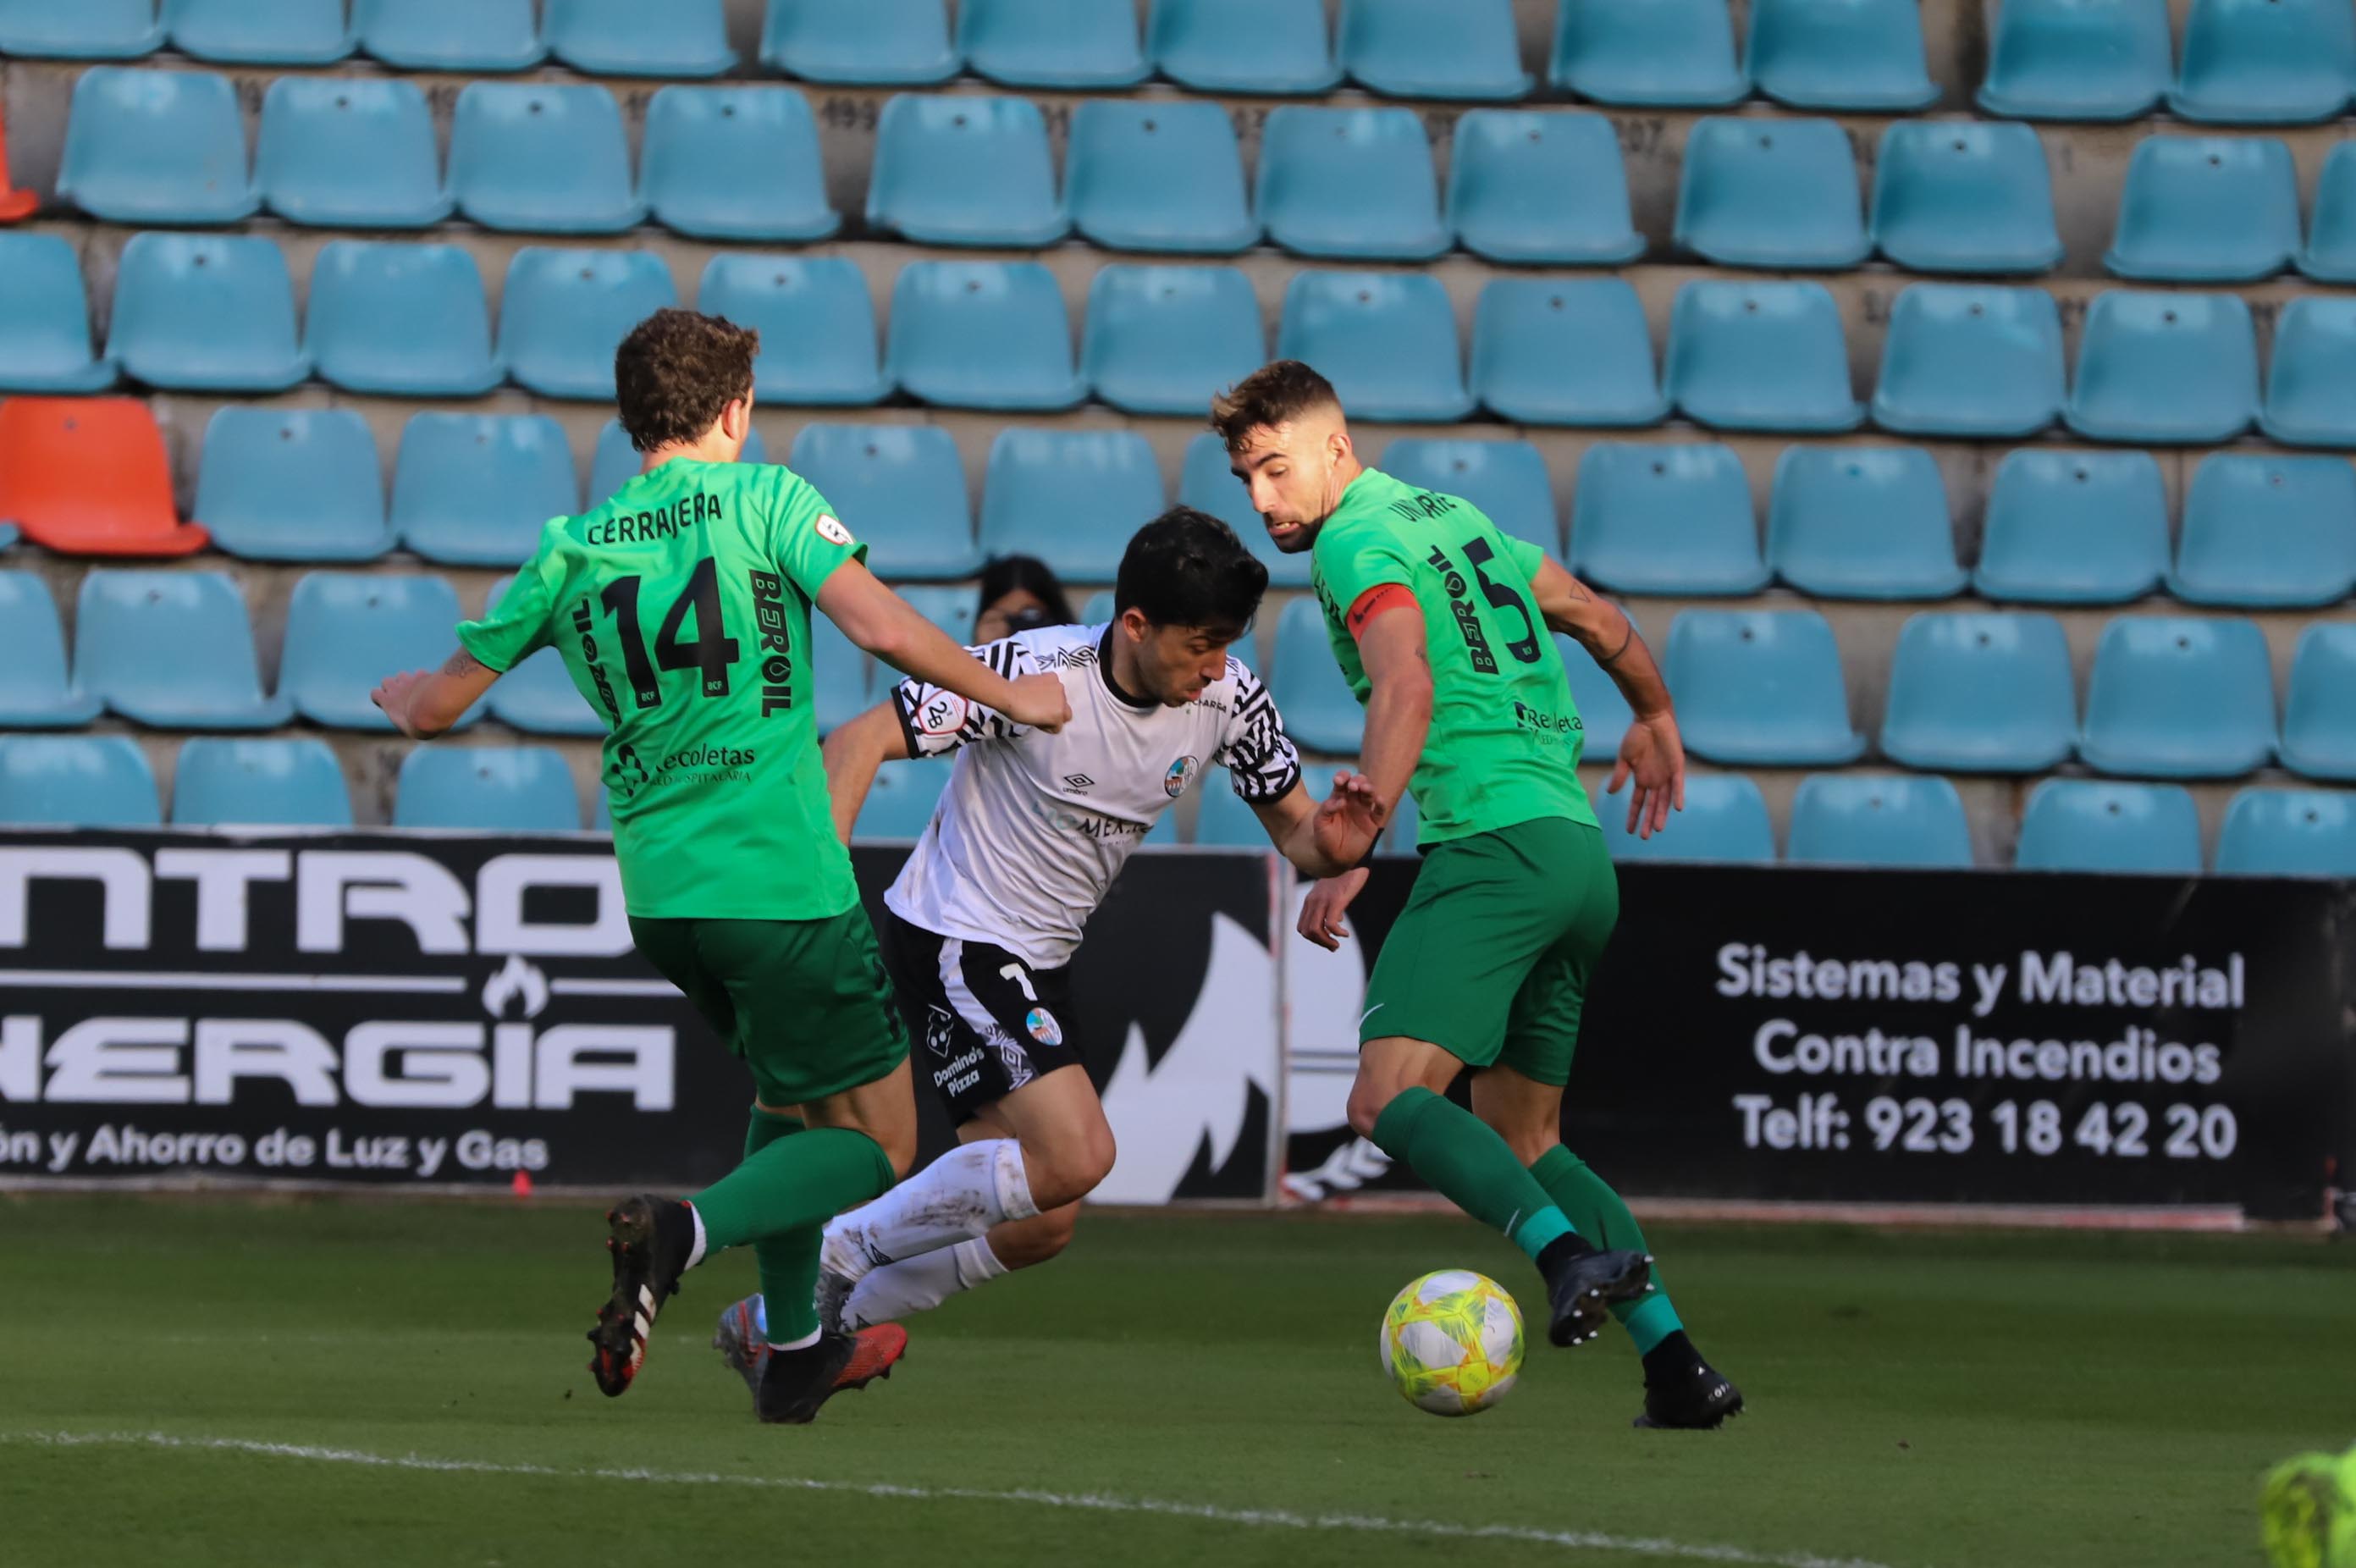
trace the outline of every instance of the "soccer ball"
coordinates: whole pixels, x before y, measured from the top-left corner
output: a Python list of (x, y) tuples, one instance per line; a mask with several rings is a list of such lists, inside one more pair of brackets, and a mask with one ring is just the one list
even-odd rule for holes
[(1498, 1403), (1515, 1383), (1524, 1355), (1524, 1327), (1519, 1309), (1511, 1295), (1494, 1281), (1471, 1270), (1442, 1270), (1413, 1281), (1395, 1297), (1383, 1316), (1378, 1348), (1383, 1366), (1402, 1396), (1421, 1410), (1443, 1416), (1472, 1415)]

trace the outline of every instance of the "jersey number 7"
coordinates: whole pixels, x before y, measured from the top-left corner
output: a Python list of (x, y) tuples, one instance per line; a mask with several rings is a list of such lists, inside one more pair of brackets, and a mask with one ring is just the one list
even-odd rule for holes
[[(714, 559), (707, 556), (696, 564), (685, 587), (672, 604), (659, 630), (650, 661), (638, 618), (642, 577), (635, 575), (615, 579), (605, 586), (599, 601), (616, 621), (626, 676), (638, 709), (656, 708), (662, 700), (656, 671), (699, 670), (703, 697), (725, 697), (730, 690), (729, 668), (739, 659), (740, 644), (726, 634)], [(679, 638), (691, 608), (696, 619), (696, 639), (683, 642)]]

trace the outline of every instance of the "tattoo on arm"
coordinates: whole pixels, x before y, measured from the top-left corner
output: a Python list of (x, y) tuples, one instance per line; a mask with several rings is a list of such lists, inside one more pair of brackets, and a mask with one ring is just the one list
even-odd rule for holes
[(1610, 655), (1600, 657), (1597, 660), (1599, 666), (1608, 670), (1626, 654), (1636, 639), (1636, 630), (1633, 619), (1623, 619), (1624, 633), (1619, 646)]
[(462, 648), (452, 655), (443, 667), (441, 672), (446, 676), (462, 677), (487, 669)]

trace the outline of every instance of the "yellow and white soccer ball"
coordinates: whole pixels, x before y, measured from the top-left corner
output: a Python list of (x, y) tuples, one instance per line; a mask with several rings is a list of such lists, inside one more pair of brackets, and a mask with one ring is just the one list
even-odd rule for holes
[(1442, 1270), (1413, 1281), (1395, 1297), (1383, 1317), (1378, 1346), (1383, 1366), (1402, 1396), (1420, 1409), (1442, 1416), (1472, 1415), (1498, 1403), (1515, 1385), (1524, 1358), (1525, 1339), (1521, 1313), (1512, 1296), (1493, 1280), (1470, 1270)]

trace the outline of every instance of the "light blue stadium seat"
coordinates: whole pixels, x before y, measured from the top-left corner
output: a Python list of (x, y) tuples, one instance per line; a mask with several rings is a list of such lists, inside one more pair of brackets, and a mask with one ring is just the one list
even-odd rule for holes
[(2137, 144), (2131, 159), (2104, 266), (2119, 277), (2157, 282), (2244, 282), (2268, 277), (2288, 266), (2301, 243), (2297, 177), (2287, 145), (2277, 138), (2150, 135)]
[(1448, 252), (1452, 242), (1441, 217), (1430, 145), (1418, 114), (1405, 108), (1334, 108), (1286, 105), (1270, 110), (1263, 129), (1258, 184), (1258, 216), (1272, 242), (1301, 254), (1316, 257), (1404, 261), (1429, 260)]
[(456, 245), (333, 241), (321, 249), (313, 266), (305, 326), (305, 349), (321, 378), (348, 392), (415, 397), (470, 397), (487, 393), (505, 381), (505, 370), (492, 357), (489, 310), (481, 276), (469, 252)]
[(598, 234), (621, 232), (642, 221), (647, 210), (633, 186), (628, 150), (617, 103), (601, 86), (475, 81), (460, 91), (453, 121), (448, 183), (463, 217), (490, 229), (529, 232)]
[(1709, 116), (1693, 124), (1683, 160), (1674, 231), (1676, 247), (1717, 264), (1783, 270), (1839, 270), (1856, 266), (1870, 252), (1859, 208), (1857, 171), (1845, 131), (1830, 119)]
[(2220, 875), (2257, 876), (2356, 878), (2356, 793), (2329, 790), (2247, 789), (2236, 793), (2229, 805), (2219, 839), (2215, 869)]
[(119, 257), (107, 353), (132, 378), (160, 389), (257, 392), (283, 391), (307, 378), (312, 365), (297, 343), (292, 282), (278, 245), (268, 238), (146, 232), (133, 235)]
[(332, 750), (319, 738), (289, 739), (194, 738), (181, 746), (175, 766), (171, 819), (174, 826), (214, 828), (222, 826), (348, 828), (354, 824), (348, 789)]
[(1672, 812), (1665, 830), (1643, 840), (1627, 831), (1624, 797), (1600, 800), (1597, 811), (1608, 852), (1614, 861), (1681, 861), (1768, 865), (1777, 858), (1766, 804), (1755, 782), (1743, 775), (1692, 774), (1687, 778), (1685, 810)]
[(651, 252), (527, 246), (516, 252), (509, 265), (501, 299), (497, 351), (515, 382), (545, 397), (603, 402), (615, 397), (613, 361), (616, 345), (637, 323), (655, 311), (679, 304), (669, 271), (660, 257)]
[(959, 0), (956, 42), (969, 69), (984, 78), (1005, 85), (1076, 91), (1132, 86), (1147, 74), (1132, 0)]
[(2072, 429), (2093, 439), (2140, 444), (2222, 444), (2247, 430), (2259, 412), (2259, 387), (2252, 317), (2245, 302), (2234, 295), (2110, 290), (2094, 296), (2081, 337), (2074, 386), (2064, 417)]
[(2256, 624), (2244, 619), (2121, 616), (2112, 618), (2101, 637), (2090, 679), (2079, 749), (2082, 759), (2102, 773), (2158, 778), (2233, 778), (2268, 764), (2276, 746), (2276, 709), (2266, 643)]
[(1844, 773), (1810, 775), (1800, 782), (1794, 799), (1786, 861), (1791, 864), (1863, 866), (1890, 869), (1968, 869), (1973, 864), (1972, 843), (1963, 804), (1954, 784), (1944, 777)]
[[(1226, 768), (1220, 768), (1200, 787), (1201, 799), (1190, 842), (1203, 847), (1266, 850), (1269, 845), (1269, 836), (1251, 806), (1235, 792)], [(1316, 789), (1310, 775), (1302, 780), (1322, 800), (1323, 792)], [(1398, 831), (1395, 823), (1390, 832)]]
[(2276, 322), (2261, 427), (2273, 440), (2288, 445), (2349, 449), (2356, 446), (2356, 379), (2348, 372), (2356, 362), (2356, 300), (2317, 295), (2296, 297), (2286, 304)]
[(1231, 460), (1219, 436), (1208, 432), (1194, 435), (1185, 446), (1177, 501), (1226, 521), (1255, 556), (1269, 567), (1270, 588), (1307, 588), (1311, 584), (1310, 557), (1306, 552), (1289, 554), (1278, 551), (1268, 536), (1264, 521), (1251, 507), (1248, 492), (1232, 472)]
[(1003, 410), (1067, 409), (1086, 394), (1073, 364), (1070, 322), (1058, 285), (1045, 267), (1036, 263), (916, 261), (903, 266), (894, 287), (885, 365), (886, 380), (919, 401), (946, 406)]
[(1931, 273), (2021, 274), (2044, 272), (2062, 260), (2050, 177), (2041, 142), (2033, 128), (2018, 124), (1940, 120), (1896, 120), (1883, 132), (1876, 162), (1872, 220), (1874, 248), (1908, 271)]
[(137, 745), (127, 736), (116, 735), (69, 736), (0, 735), (0, 824), (94, 829), (156, 827), (162, 822), (155, 776)]
[(962, 61), (951, 47), (945, 0), (867, 0), (851, 6), (836, 0), (768, 0), (760, 48), (762, 64), (810, 81), (864, 86), (917, 85), (939, 82), (958, 74)]
[[(592, 736), (606, 734), (606, 724), (573, 683), (558, 649), (546, 646), (527, 656), (498, 679), (486, 701), (489, 714), (503, 724), (528, 734)], [(496, 586), (490, 603), (497, 604), (500, 590)]]
[(1628, 186), (1615, 132), (1607, 118), (1591, 113), (1483, 109), (1465, 113), (1454, 126), (1448, 188), (1448, 225), (1464, 248), (1496, 262), (1560, 265), (1616, 265), (1642, 256), (1646, 242), (1632, 225)]
[(1232, 267), (1115, 265), (1099, 268), (1089, 290), (1081, 373), (1098, 399), (1128, 413), (1201, 416), (1213, 396), (1253, 372), (1267, 358), (1258, 303), (1247, 274)]
[(1793, 108), (1856, 112), (1910, 113), (1926, 108), (1937, 101), (1938, 90), (1929, 78), (1918, 0), (1751, 0), (1746, 64), (1755, 89), (1768, 97)]
[(263, 98), (254, 179), (268, 210), (291, 222), (316, 227), (359, 229), (430, 228), (448, 217), (455, 206), (443, 181), (434, 127), (423, 92), (413, 83), (401, 80), (289, 75), (274, 80)]
[(365, 418), (353, 409), (283, 409), (228, 403), (216, 411), (206, 428), (193, 514), (211, 533), (215, 547), (242, 559), (296, 562), (371, 561), (386, 553), (395, 542), (387, 526), (384, 486), (375, 442)]
[(460, 746), (428, 745), (414, 748), (401, 766), (391, 826), (397, 829), (428, 829), (522, 833), (581, 831), (582, 822), (573, 777), (561, 751), (542, 746)]
[(1344, 70), (1360, 85), (1384, 97), (1495, 101), (1518, 99), (1529, 93), (1532, 80), (1521, 66), (1513, 0), (1343, 0), (1336, 48)]
[(0, 0), (0, 55), (74, 59), (123, 59), (144, 57), (162, 46), (166, 32), (155, 16), (154, 0), (79, 0), (73, 4), (59, 4), (58, 0)]
[(1733, 28), (1727, 0), (1560, 0), (1549, 72), (1550, 83), (1595, 102), (1631, 107), (1709, 108), (1732, 104), (1750, 94), (1750, 78), (1737, 63)]
[(2075, 745), (2078, 723), (2070, 652), (2062, 627), (2051, 614), (1919, 613), (1904, 622), (1892, 660), (1879, 744), (1883, 754), (1909, 768), (1976, 773), (2041, 773), (2065, 763)]
[(1077, 105), (1071, 118), (1066, 189), (1073, 223), (1092, 244), (1118, 250), (1215, 254), (1240, 252), (1258, 241), (1260, 226), (1249, 208), (1237, 134), (1226, 111), (1215, 103), (1090, 98)]
[(1631, 706), (1609, 674), (1593, 657), (1572, 639), (1558, 632), (1554, 639), (1581, 723), (1583, 737), (1582, 759), (1590, 763), (1615, 759), (1621, 743), (1633, 718)]
[(84, 71), (73, 87), (56, 189), (57, 198), (100, 220), (124, 224), (220, 224), (236, 222), (256, 211), (259, 202), (249, 171), (245, 138), (233, 86), (226, 77), (208, 72), (96, 67)]
[(1837, 308), (1828, 289), (1815, 283), (1709, 280), (1682, 285), (1674, 305), (1664, 385), (1672, 403), (1690, 418), (1711, 428), (1804, 432), (1846, 431), (1859, 424), (1864, 411), (1850, 393), (1847, 353)]
[(1091, 594), (1079, 612), (1079, 624), (1089, 626), (1100, 625), (1110, 620), (1114, 615), (1115, 595), (1111, 588), (1098, 590)]
[(2178, 78), (2168, 96), (2169, 110), (2185, 120), (2227, 124), (2308, 124), (2340, 115), (2356, 86), (2356, 13), (2341, 0), (2192, 0), (2185, 23)]
[(77, 613), (75, 685), (122, 717), (149, 726), (204, 730), (268, 730), (288, 723), (294, 711), (288, 698), (264, 696), (246, 605), (234, 584), (220, 573), (99, 569), (83, 577)]
[(1065, 582), (1108, 585), (1115, 580), (1125, 548), (1135, 531), (1164, 510), (1164, 494), (1157, 463), (1144, 435), (1126, 431), (1056, 431), (1014, 428), (1002, 431), (991, 446), (980, 511), (980, 545), (985, 557), (1025, 553), (1042, 558)]
[(2147, 0), (2005, 0), (1996, 17), (1987, 79), (1976, 94), (1979, 106), (1991, 114), (2038, 120), (2119, 121), (2140, 119), (2156, 110), (2173, 75), (2168, 9)]
[(727, 74), (738, 59), (726, 41), (725, 0), (669, 0), (660, 8), (649, 8), (639, 0), (546, 0), (542, 29), (551, 52), (564, 64), (586, 75), (710, 78)]
[(660, 89), (648, 102), (641, 160), (641, 190), (654, 220), (675, 231), (707, 240), (805, 242), (827, 238), (839, 229), (841, 216), (828, 203), (817, 126), (807, 101), (798, 91), (775, 86), (670, 87)]
[[(593, 453), (588, 504), (592, 509), (608, 500), (622, 486), (639, 474), (643, 456), (634, 449), (617, 419), (608, 419), (601, 428)], [(755, 464), (767, 461), (765, 445), (757, 428), (753, 429), (738, 460)]]
[(812, 669), (804, 683), (813, 689), (812, 702), (816, 725), (822, 736), (862, 712), (882, 698), (881, 682), (899, 681), (899, 672), (882, 666), (871, 673), (869, 658), (821, 613), (811, 614)]
[(1650, 425), (1665, 419), (1669, 404), (1660, 387), (1642, 304), (1628, 281), (1615, 276), (1569, 280), (1503, 277), (1486, 285), (1475, 307), (1470, 391), (1483, 405), (1515, 423), (1613, 427)]
[(175, 50), (205, 61), (257, 65), (326, 65), (346, 59), (357, 46), (348, 24), (342, 0), (164, 0), (161, 19)]
[(1561, 558), (1562, 540), (1545, 458), (1530, 441), (1401, 437), (1387, 444), (1377, 467), (1408, 486), (1463, 499), (1485, 516), (1503, 532), (1537, 544), (1551, 556)]
[(352, 23), (364, 54), (401, 70), (445, 71), (462, 74), (518, 71), (541, 64), (548, 51), (534, 19), (532, 0), (352, 0)]
[(1279, 615), (1271, 671), (1268, 671), (1271, 693), (1291, 736), (1301, 749), (1328, 756), (1355, 756), (1364, 737), (1364, 709), (1355, 697), (1332, 652), (1321, 608), (1312, 596), (1289, 599)]
[(2327, 155), (2316, 184), (2307, 242), (2296, 259), (2299, 271), (2309, 278), (2330, 283), (2356, 284), (2356, 139), (2336, 144)]
[(1201, 92), (1285, 95), (1323, 93), (1339, 83), (1342, 73), (1332, 57), (1323, 0), (1153, 0), (1148, 27), (1147, 53), (1162, 75)]
[(2034, 871), (2196, 875), (2203, 869), (2197, 807), (2189, 791), (2180, 787), (2076, 779), (2047, 779), (2033, 790), (2023, 816), (2016, 860), (2018, 869)]
[(2146, 451), (2105, 453), (2023, 450), (2008, 453), (1997, 467), (1985, 517), (1976, 592), (1991, 599), (2041, 603), (2116, 605), (2156, 590), (2169, 565), (2169, 517), (2164, 482), (2155, 457)]
[(1865, 738), (1851, 728), (1839, 653), (1828, 621), (1815, 610), (1763, 611), (1688, 609), (1677, 615), (1670, 630), (1663, 671), (1677, 702), (1684, 739), (1694, 755), (1729, 765), (1837, 766), (1855, 760), (1865, 750)]
[(2356, 782), (2356, 624), (2324, 622), (2309, 626), (2299, 639), (2289, 679), (2280, 753), (2284, 766), (2308, 778)]
[[(281, 662), (280, 689), (304, 718), (332, 728), (391, 733), (393, 725), (369, 700), (369, 692), (390, 673), (438, 668), (455, 646), (453, 630), (463, 618), (452, 585), (444, 577), (319, 571), (307, 573), (296, 582), (290, 596)], [(478, 711), (471, 708), (459, 723), (472, 724)]]
[(1315, 366), (1333, 382), (1349, 416), (1368, 421), (1453, 422), (1468, 415), (1473, 403), (1465, 387), (1452, 308), (1440, 281), (1426, 273), (1380, 274), (1304, 270), (1295, 274), (1286, 290), (1277, 357), (1301, 360)]
[[(902, 586), (898, 591), (904, 600), (959, 645), (973, 646), (978, 609), (976, 592), (970, 587), (930, 585)], [(879, 664), (873, 675), (879, 696), (901, 678), (896, 670)]]
[(922, 838), (953, 773), (955, 757), (917, 759), (886, 764), (878, 769), (853, 825), (854, 843), (903, 842)]
[(787, 465), (815, 487), (846, 527), (869, 548), (868, 567), (887, 580), (967, 577), (979, 570), (982, 558), (974, 535), (961, 459), (949, 433), (936, 425), (812, 424), (805, 424), (794, 442)]
[(428, 412), (411, 416), (402, 434), (392, 481), (391, 523), (403, 547), (431, 561), (457, 565), (516, 565), (532, 555), (547, 521), (582, 510), (573, 455), (562, 427), (545, 414), (486, 415)]
[(906, 92), (890, 98), (882, 113), (866, 205), (867, 225), (922, 244), (1037, 248), (1055, 243), (1067, 232), (1070, 220), (1056, 191), (1045, 124), (1037, 107), (1023, 98), (982, 98)]
[(0, 232), (0, 392), (76, 393), (100, 392), (112, 385), (118, 375), (113, 362), (92, 353), (89, 305), (76, 250), (56, 234)]
[(2059, 419), (2065, 396), (2064, 356), (2058, 307), (2052, 296), (2041, 289), (1924, 283), (1902, 288), (1890, 315), (1880, 370), (1871, 403), (1873, 423), (1884, 429), (1912, 435), (1935, 435), (1980, 439), (2029, 437)]
[(1767, 565), (1782, 581), (1815, 598), (1921, 599), (1950, 596), (1963, 590), (1968, 576), (1958, 564), (1944, 488), (1935, 461), (1920, 446), (1869, 447), (1793, 444), (1776, 464), (1767, 532)]
[(0, 684), (0, 729), (76, 727), (96, 717), (102, 707), (98, 696), (75, 688), (69, 675), (63, 632), (51, 595), (38, 574), (27, 571), (0, 571), (0, 668), (8, 671), (8, 679)]
[(1583, 580), (1616, 592), (1668, 596), (1745, 596), (1765, 586), (1771, 575), (1763, 564), (1748, 481), (1739, 457), (1724, 445), (1647, 445), (1600, 442), (1590, 446), (1580, 463), (1570, 527), (1569, 568)]
[(2356, 469), (2340, 456), (2294, 456), (2222, 453), (2205, 457), (2193, 473), (2185, 499), (2176, 566), (2168, 580), (2170, 595), (2188, 603), (2227, 607), (2270, 608), (2322, 607), (2345, 598), (2356, 588)]
[(865, 279), (856, 263), (845, 257), (805, 257), (723, 252), (707, 265), (699, 286), (698, 309), (761, 331), (763, 344), (754, 364), (758, 400), (776, 404), (862, 406), (881, 401), (890, 390), (879, 366), (876, 325)]

